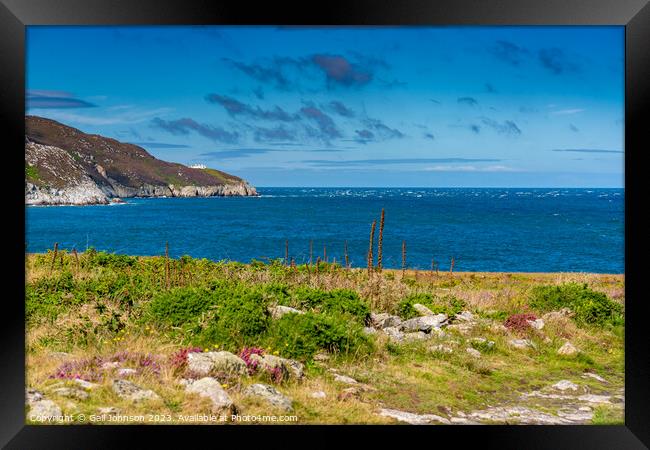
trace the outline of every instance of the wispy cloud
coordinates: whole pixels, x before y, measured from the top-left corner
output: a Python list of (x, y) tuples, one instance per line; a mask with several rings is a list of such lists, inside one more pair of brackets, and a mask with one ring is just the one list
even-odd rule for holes
[(574, 132), (579, 132), (579, 129), (573, 124), (569, 124), (569, 129)]
[(217, 160), (222, 159), (227, 159), (246, 158), (252, 156), (260, 155), (272, 152), (281, 152), (285, 150), (278, 148), (240, 148), (236, 149), (227, 150), (208, 152), (199, 154), (199, 156), (203, 157)]
[(328, 105), (329, 109), (341, 116), (348, 118), (352, 118), (355, 117), (355, 112), (340, 101), (331, 101)]
[(164, 130), (174, 135), (188, 135), (192, 131), (211, 140), (226, 143), (236, 143), (240, 135), (236, 132), (231, 132), (218, 127), (205, 124), (201, 124), (190, 118), (184, 118), (168, 121), (157, 117), (152, 120), (152, 125), (157, 128)]
[(457, 102), (460, 104), (464, 104), (470, 106), (476, 106), (478, 105), (478, 101), (475, 98), (471, 97), (461, 97), (457, 99)]
[(395, 158), (391, 159), (370, 159), (348, 160), (304, 160), (303, 163), (321, 167), (326, 167), (330, 166), (334, 167), (345, 166), (371, 166), (394, 165), (417, 164), (440, 164), (461, 163), (484, 162), (500, 162), (500, 159), (484, 159), (462, 158)]
[(128, 143), (142, 147), (147, 148), (165, 149), (180, 148), (189, 148), (189, 145), (171, 143), (153, 142), (128, 142)]
[(518, 171), (515, 169), (507, 166), (499, 165), (482, 166), (470, 165), (441, 165), (435, 166), (427, 167), (421, 170), (427, 171), (442, 172), (509, 172)]
[(579, 70), (579, 66), (574, 62), (569, 59), (562, 49), (554, 48), (541, 49), (538, 54), (539, 60), (542, 66), (543, 67), (555, 74), (560, 74), (568, 72), (575, 72)]
[[(371, 56), (353, 52), (351, 57), (339, 54), (319, 53), (296, 58), (290, 57), (275, 57), (258, 61), (253, 63), (247, 63), (226, 58), (221, 59), (236, 69), (259, 82), (271, 85), (280, 90), (298, 90), (305, 81), (318, 79), (318, 75), (324, 76), (325, 87), (329, 89), (336, 87), (360, 88), (374, 81), (375, 72), (379, 69), (385, 69), (389, 67), (383, 60)], [(392, 82), (383, 82), (383, 87), (391, 87), (401, 83), (396, 80)]]
[(242, 115), (257, 119), (273, 121), (282, 121), (286, 122), (300, 120), (297, 115), (288, 113), (281, 108), (277, 106), (270, 110), (263, 110), (258, 106), (254, 107), (243, 103), (231, 97), (212, 93), (207, 95), (205, 98), (207, 102), (221, 105), (229, 115), (234, 116)]
[(313, 105), (309, 105), (302, 108), (300, 111), (303, 116), (316, 124), (319, 132), (318, 136), (326, 140), (342, 137), (342, 135), (331, 117)]
[(565, 152), (586, 153), (625, 153), (621, 150), (599, 149), (553, 149), (550, 151), (559, 152)]
[(577, 108), (574, 108), (570, 109), (566, 109), (554, 111), (551, 112), (552, 115), (568, 115), (580, 113), (585, 111), (585, 109)]
[(497, 133), (506, 135), (513, 136), (521, 135), (522, 133), (520, 129), (514, 121), (508, 120), (501, 123), (486, 117), (482, 119), (482, 123), (487, 126), (495, 130)]
[(492, 47), (487, 50), (498, 59), (508, 64), (515, 66), (519, 66), (524, 60), (530, 56), (530, 51), (525, 48), (508, 41), (499, 40)]
[(96, 107), (97, 105), (75, 97), (73, 94), (65, 91), (45, 90), (28, 90), (26, 94), (26, 109), (60, 109), (83, 108), (87, 108)]
[(132, 125), (138, 123), (146, 122), (159, 115), (166, 114), (174, 110), (170, 108), (159, 108), (151, 110), (144, 110), (134, 109), (129, 107), (117, 112), (110, 113), (102, 112), (100, 108), (87, 109), (88, 114), (74, 113), (66, 110), (42, 109), (35, 108), (31, 113), (44, 116), (63, 123), (95, 126), (116, 125)]

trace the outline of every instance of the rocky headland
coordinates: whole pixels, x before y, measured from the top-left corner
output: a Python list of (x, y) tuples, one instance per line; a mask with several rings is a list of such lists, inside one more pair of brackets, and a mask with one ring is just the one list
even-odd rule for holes
[(158, 160), (141, 147), (97, 135), (91, 135), (49, 119), (27, 115), (26, 120), (25, 155), (25, 202), (29, 205), (74, 205), (107, 204), (115, 199), (137, 197), (202, 197), (225, 196), (258, 196), (256, 189), (243, 179), (215, 169), (200, 169)]

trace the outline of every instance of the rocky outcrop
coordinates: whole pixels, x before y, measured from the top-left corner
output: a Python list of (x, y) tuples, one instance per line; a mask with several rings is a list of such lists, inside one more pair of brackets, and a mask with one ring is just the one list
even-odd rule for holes
[(273, 386), (258, 383), (250, 386), (243, 391), (244, 396), (254, 397), (258, 398), (284, 411), (289, 412), (293, 410), (292, 401), (291, 399), (278, 391)]
[(218, 380), (210, 377), (204, 377), (204, 378), (188, 383), (186, 387), (186, 392), (198, 394), (201, 397), (209, 399), (212, 405), (212, 412), (215, 413), (227, 412), (233, 415), (236, 411), (233, 401), (220, 384)]
[(179, 164), (158, 160), (141, 147), (96, 135), (90, 135), (51, 120), (29, 115), (26, 119), (25, 157), (25, 202), (29, 205), (82, 205), (111, 203), (111, 199), (139, 197), (203, 197), (226, 196), (258, 196), (256, 189), (241, 178), (213, 169), (192, 168)]

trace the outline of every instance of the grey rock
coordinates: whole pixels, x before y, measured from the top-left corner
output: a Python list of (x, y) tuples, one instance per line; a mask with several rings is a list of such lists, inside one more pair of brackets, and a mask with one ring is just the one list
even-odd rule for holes
[(303, 311), (293, 308), (286, 306), (281, 305), (272, 306), (268, 307), (268, 310), (271, 315), (273, 319), (278, 319), (287, 314), (305, 314)]
[(429, 424), (432, 422), (436, 422), (444, 424), (451, 424), (451, 421), (438, 415), (428, 414), (417, 414), (398, 410), (381, 408), (379, 415), (393, 418), (399, 421), (415, 425), (420, 425)]
[(278, 391), (273, 386), (257, 383), (259, 384), (254, 384), (246, 388), (243, 393), (247, 396), (257, 397), (271, 404), (272, 405), (285, 411), (293, 411), (292, 401), (291, 399)]
[(251, 361), (257, 361), (259, 367), (264, 367), (271, 369), (280, 368), (284, 377), (292, 377), (296, 379), (302, 379), (304, 375), (304, 365), (298, 361), (284, 358), (275, 355), (267, 354), (261, 356), (253, 353), (250, 357)]
[(138, 371), (136, 369), (130, 368), (120, 368), (119, 370), (118, 368), (117, 375), (120, 376), (128, 376), (137, 374)]
[(598, 375), (594, 373), (589, 372), (585, 372), (582, 376), (584, 377), (582, 378), (591, 378), (606, 384), (608, 383), (605, 379)]
[(34, 420), (40, 421), (50, 419), (48, 420), (52, 420), (62, 418), (62, 412), (60, 408), (51, 400), (42, 399), (31, 403), (28, 417)]
[(430, 337), (431, 336), (421, 331), (415, 331), (417, 332), (413, 332), (405, 333), (403, 335), (403, 340), (407, 342), (423, 340), (429, 339)]
[(403, 322), (399, 327), (401, 331), (422, 331), (427, 332), (434, 328), (439, 328), (446, 323), (447, 319), (447, 315), (443, 314), (440, 314), (432, 316), (426, 316), (414, 318)]
[(527, 321), (531, 326), (533, 328), (537, 330), (540, 330), (544, 328), (545, 323), (543, 319), (539, 318), (535, 320), (530, 321), (532, 320)]
[(515, 348), (520, 349), (535, 348), (534, 344), (529, 340), (527, 339), (513, 339), (509, 341), (510, 345)]
[(435, 315), (429, 308), (424, 305), (417, 303), (413, 305), (413, 309), (421, 316), (433, 316)]
[(404, 338), (404, 334), (396, 327), (388, 327), (383, 329), (383, 332), (388, 336), (391, 341), (397, 342), (401, 342)]
[(226, 351), (217, 352), (189, 353), (187, 357), (187, 367), (190, 372), (200, 376), (205, 376), (212, 372), (216, 374), (237, 375), (247, 375), (247, 364), (238, 356)]
[(363, 330), (364, 333), (370, 335), (377, 334), (377, 330), (375, 328), (369, 327), (364, 327)]
[(551, 386), (555, 389), (562, 391), (568, 390), (577, 391), (579, 387), (579, 386), (568, 380), (562, 380)]
[(113, 407), (102, 407), (98, 408), (98, 414), (113, 415), (120, 414), (121, 410), (119, 408)]
[(36, 402), (44, 399), (44, 394), (39, 391), (35, 389), (31, 388), (27, 388), (29, 389), (26, 389), (26, 403), (30, 405)]
[(481, 357), (481, 353), (477, 350), (473, 348), (469, 347), (467, 347), (466, 350), (467, 353), (472, 356), (476, 358), (480, 358)]
[(98, 386), (97, 385), (97, 384), (81, 379), (73, 379), (72, 381), (79, 385), (81, 387), (85, 389), (93, 389)]
[(402, 319), (400, 317), (392, 315), (385, 313), (370, 313), (370, 322), (373, 327), (380, 329), (384, 329), (390, 327), (398, 327), (402, 323)]
[(557, 351), (558, 355), (570, 356), (574, 355), (578, 353), (578, 349), (569, 342), (567, 340)]
[(204, 377), (187, 385), (185, 390), (189, 393), (196, 393), (201, 397), (208, 398), (212, 404), (212, 413), (220, 413), (225, 411), (231, 414), (235, 413), (236, 409), (232, 400), (225, 390), (223, 388), (218, 380), (210, 377)]
[(344, 375), (336, 374), (334, 376), (334, 380), (345, 384), (350, 384), (354, 385), (358, 384), (358, 381), (350, 377)]
[(123, 380), (114, 380), (112, 386), (114, 392), (120, 397), (136, 402), (144, 400), (158, 400), (161, 398), (154, 391), (143, 388), (129, 381)]
[(471, 312), (467, 311), (462, 311), (454, 316), (454, 320), (456, 321), (465, 322), (473, 322), (476, 320), (474, 316)]
[(62, 388), (53, 389), (52, 392), (57, 395), (69, 398), (80, 400), (85, 400), (90, 396), (87, 392), (81, 389), (77, 388), (61, 387)]
[(325, 392), (323, 391), (314, 391), (316, 392), (312, 392), (310, 395), (311, 398), (326, 398), (327, 396)]
[(601, 403), (605, 404), (607, 403), (611, 403), (611, 396), (607, 395), (606, 395), (585, 394), (578, 397), (579, 400), (584, 402), (593, 403)]

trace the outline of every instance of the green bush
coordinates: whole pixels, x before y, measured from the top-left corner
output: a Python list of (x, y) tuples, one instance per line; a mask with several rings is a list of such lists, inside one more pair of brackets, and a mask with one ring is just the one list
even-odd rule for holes
[(267, 345), (278, 349), (284, 357), (294, 358), (302, 360), (310, 360), (317, 351), (324, 350), (334, 353), (341, 353), (354, 356), (368, 353), (374, 349), (372, 339), (364, 333), (361, 325), (354, 323), (342, 316), (335, 316), (319, 314), (310, 312), (302, 315), (293, 314), (284, 316), (272, 324), (265, 341)]
[(404, 319), (410, 319), (419, 315), (412, 305), (417, 304), (421, 304), (427, 307), (435, 314), (446, 314), (450, 317), (462, 311), (466, 304), (461, 300), (453, 296), (449, 295), (441, 298), (435, 297), (427, 293), (417, 293), (408, 296), (400, 301), (397, 306), (397, 314)]
[(137, 261), (136, 257), (120, 254), (116, 254), (108, 253), (103, 251), (101, 252), (95, 252), (91, 253), (92, 264), (99, 266), (119, 269), (134, 266)]
[(610, 324), (615, 325), (623, 322), (623, 306), (608, 298), (605, 294), (591, 290), (586, 284), (572, 283), (566, 283), (561, 285), (539, 286), (532, 290), (529, 303), (532, 308), (545, 312), (559, 309), (566, 307), (570, 309), (575, 313), (574, 320), (580, 324), (590, 324), (597, 325)]
[(258, 343), (260, 338), (267, 329), (270, 322), (270, 316), (267, 309), (267, 303), (259, 290), (252, 290), (248, 291), (241, 289), (232, 291), (228, 296), (219, 299), (216, 309), (216, 314), (205, 330), (201, 333), (200, 342), (204, 344), (222, 343), (230, 348), (239, 348), (244, 345), (254, 345)]
[(362, 323), (366, 320), (370, 313), (370, 308), (365, 302), (361, 300), (358, 294), (354, 291), (346, 289), (338, 289), (327, 291), (303, 287), (295, 289), (292, 298), (293, 302), (297, 307), (332, 314), (347, 314), (352, 316)]
[(149, 305), (149, 313), (152, 319), (160, 323), (176, 326), (182, 325), (194, 319), (215, 306), (215, 297), (210, 290), (190, 287), (182, 287), (161, 292), (153, 298)]

